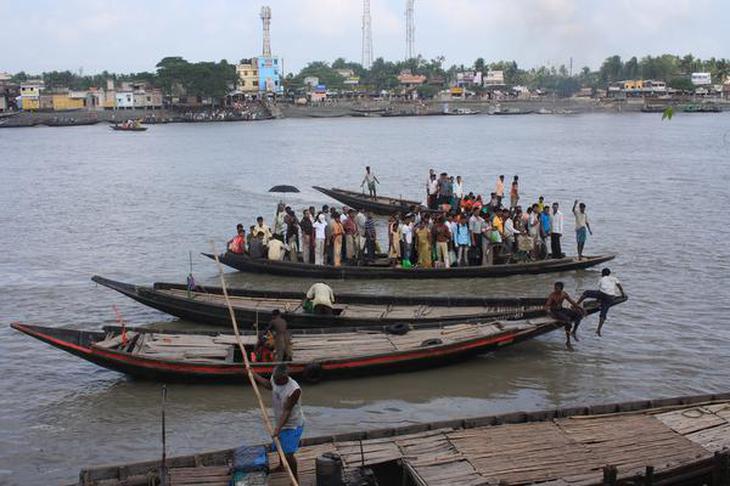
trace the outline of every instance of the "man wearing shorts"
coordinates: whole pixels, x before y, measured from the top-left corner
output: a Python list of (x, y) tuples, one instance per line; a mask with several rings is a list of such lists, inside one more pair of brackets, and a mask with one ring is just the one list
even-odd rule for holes
[(301, 389), (298, 383), (288, 376), (286, 364), (278, 364), (275, 368), (270, 381), (254, 373), (255, 380), (262, 386), (272, 391), (272, 405), (275, 418), (273, 436), (279, 439), (283, 452), (295, 478), (298, 480), (296, 455), (304, 426), (304, 417), (301, 406)]
[(583, 256), (583, 252), (588, 233), (592, 234), (592, 233), (586, 212), (586, 205), (583, 203), (578, 204), (578, 200), (575, 200), (572, 211), (575, 217), (575, 226), (577, 246), (578, 259), (581, 260)]
[[(571, 339), (570, 341), (571, 334), (577, 341), (577, 329), (581, 321), (585, 314), (585, 312), (580, 305), (571, 298), (564, 290), (564, 284), (561, 282), (555, 282), (553, 292), (549, 295), (544, 307), (550, 316), (564, 324), (566, 337), (566, 347), (572, 351)], [(567, 300), (572, 308), (567, 308), (563, 307), (563, 302)]]
[(601, 336), (601, 330), (606, 320), (608, 310), (614, 303), (617, 298), (622, 298), (626, 295), (622, 286), (616, 277), (611, 275), (611, 270), (605, 267), (602, 271), (602, 275), (598, 285), (598, 290), (588, 290), (583, 293), (577, 303), (580, 304), (587, 298), (596, 299), (600, 304), (599, 324), (596, 331), (597, 336)]

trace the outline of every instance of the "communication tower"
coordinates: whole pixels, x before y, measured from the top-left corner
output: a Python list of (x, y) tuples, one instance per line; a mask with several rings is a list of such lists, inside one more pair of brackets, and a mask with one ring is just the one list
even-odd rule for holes
[(373, 53), (372, 32), (371, 23), (370, 0), (363, 0), (362, 32), (362, 56), (361, 63), (364, 68), (368, 69), (371, 67), (373, 59)]
[(405, 14), (406, 18), (406, 60), (411, 59), (415, 57), (415, 34), (414, 11), (414, 4), (415, 0), (406, 0), (406, 10)]
[(262, 55), (265, 57), (271, 57), (270, 32), (271, 14), (271, 10), (269, 6), (262, 6), (260, 14), (260, 18), (262, 19), (263, 29), (263, 51)]

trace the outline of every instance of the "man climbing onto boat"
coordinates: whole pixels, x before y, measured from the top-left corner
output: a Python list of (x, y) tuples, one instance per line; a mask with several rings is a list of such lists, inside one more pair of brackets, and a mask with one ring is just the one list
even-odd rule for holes
[(597, 336), (601, 336), (601, 330), (606, 320), (608, 310), (614, 303), (617, 298), (625, 297), (625, 293), (623, 288), (619, 281), (616, 277), (611, 275), (611, 270), (605, 267), (602, 271), (602, 275), (598, 285), (598, 290), (590, 290), (584, 291), (577, 303), (580, 304), (587, 298), (596, 299), (600, 304), (599, 324), (596, 331)]
[[(254, 377), (261, 386), (272, 391), (272, 405), (275, 421), (273, 436), (279, 439), (284, 454), (294, 476), (298, 482), (297, 463), (295, 455), (299, 447), (299, 443), (304, 429), (304, 417), (301, 405), (301, 389), (298, 383), (288, 376), (286, 364), (279, 364), (275, 368), (270, 381), (255, 373)], [(271, 472), (283, 471), (283, 463), (276, 470)]]
[[(572, 350), (571, 335), (577, 340), (577, 329), (585, 313), (584, 309), (565, 292), (563, 282), (555, 282), (553, 292), (549, 295), (544, 307), (550, 316), (564, 323), (566, 336), (566, 345), (569, 350)], [(571, 309), (563, 307), (563, 302), (567, 300), (572, 305)]]
[(312, 307), (314, 314), (319, 315), (332, 315), (335, 299), (333, 291), (331, 287), (324, 283), (319, 282), (312, 285), (306, 293), (306, 300)]
[(374, 199), (377, 197), (376, 184), (379, 184), (380, 182), (371, 170), (370, 166), (366, 166), (366, 172), (363, 180), (360, 187), (364, 187), (365, 183), (367, 185), (370, 197)]
[(292, 361), (292, 350), (290, 337), (286, 320), (283, 319), (279, 310), (276, 309), (272, 311), (272, 318), (263, 334), (264, 335), (270, 332), (274, 337), (275, 342), (274, 346), (275, 352), (275, 361), (280, 362)]

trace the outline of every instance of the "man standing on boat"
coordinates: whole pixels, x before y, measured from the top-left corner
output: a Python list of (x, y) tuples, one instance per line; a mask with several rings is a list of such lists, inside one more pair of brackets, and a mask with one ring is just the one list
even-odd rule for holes
[(577, 246), (578, 259), (581, 260), (583, 256), (583, 252), (588, 233), (592, 234), (592, 233), (586, 212), (586, 205), (583, 203), (578, 204), (578, 200), (575, 200), (572, 210), (575, 217), (575, 226)]
[(374, 199), (377, 197), (376, 184), (379, 184), (380, 182), (371, 170), (370, 166), (366, 166), (366, 172), (363, 180), (360, 187), (364, 187), (365, 183), (367, 185), (370, 197)]
[(290, 336), (288, 330), (288, 325), (281, 315), (280, 310), (276, 309), (272, 311), (272, 318), (263, 334), (264, 335), (270, 332), (274, 336), (275, 356), (275, 361), (279, 362), (292, 361), (292, 350)]
[(554, 202), (552, 206), (553, 209), (550, 224), (551, 228), (550, 232), (552, 256), (555, 260), (563, 257), (561, 246), (561, 239), (563, 232), (564, 219), (563, 214), (560, 210), (558, 202)]
[[(288, 376), (286, 364), (279, 364), (275, 368), (270, 381), (255, 373), (254, 377), (261, 386), (272, 391), (272, 404), (275, 422), (273, 436), (279, 439), (284, 454), (294, 476), (298, 480), (297, 462), (295, 454), (298, 450), (305, 423), (301, 405), (301, 389), (298, 383)], [(282, 464), (277, 471), (283, 470)]]
[[(553, 292), (549, 295), (544, 307), (551, 317), (565, 324), (566, 344), (567, 348), (572, 350), (571, 339), (571, 334), (576, 338), (577, 329), (581, 321), (585, 314), (585, 312), (580, 305), (571, 298), (564, 290), (564, 284), (561, 282), (555, 282)], [(568, 309), (563, 307), (563, 302), (567, 300), (572, 308)]]
[(497, 198), (498, 206), (496, 207), (501, 207), (501, 203), (504, 196), (504, 175), (500, 175), (497, 180), (495, 188), (495, 194), (498, 199)]

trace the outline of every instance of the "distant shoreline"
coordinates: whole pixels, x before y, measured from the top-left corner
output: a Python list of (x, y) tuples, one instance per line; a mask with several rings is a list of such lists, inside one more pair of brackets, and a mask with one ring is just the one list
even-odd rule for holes
[(41, 112), (23, 112), (3, 114), (0, 118), (0, 128), (12, 128), (40, 126), (82, 126), (100, 123), (117, 123), (130, 119), (143, 119), (145, 124), (184, 123), (203, 123), (268, 120), (285, 118), (305, 118), (320, 119), (350, 117), (363, 117), (374, 118), (446, 115), (468, 116), (473, 115), (526, 115), (530, 114), (545, 115), (566, 115), (590, 113), (636, 113), (648, 106), (659, 112), (665, 107), (707, 103), (720, 107), (724, 111), (730, 107), (730, 100), (713, 99), (709, 101), (686, 99), (654, 99), (604, 100), (571, 98), (567, 99), (513, 100), (486, 101), (482, 100), (420, 101), (329, 101), (299, 105), (291, 103), (260, 103), (257, 112), (242, 116), (220, 110), (206, 118), (211, 112), (191, 112), (206, 119), (194, 119), (189, 112), (166, 110), (132, 110)]

